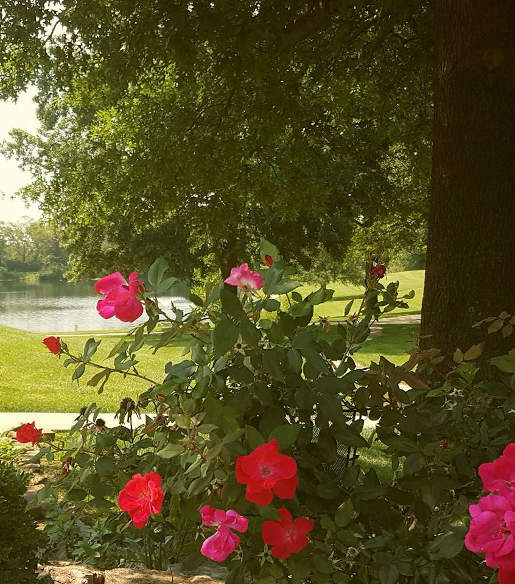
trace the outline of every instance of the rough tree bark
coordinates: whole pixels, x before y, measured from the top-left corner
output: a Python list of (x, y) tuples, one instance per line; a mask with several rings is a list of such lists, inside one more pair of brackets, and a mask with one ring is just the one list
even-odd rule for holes
[(470, 325), (487, 316), (498, 315), (502, 310), (515, 313), (515, 0), (435, 0), (435, 114), (433, 144), (433, 163), (426, 278), (422, 311), (422, 345), (440, 347), (449, 356), (457, 346), (466, 348), (478, 340)]

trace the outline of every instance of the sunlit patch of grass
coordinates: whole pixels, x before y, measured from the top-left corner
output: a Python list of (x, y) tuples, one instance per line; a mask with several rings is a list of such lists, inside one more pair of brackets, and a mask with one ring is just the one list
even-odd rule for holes
[[(410, 307), (398, 309), (386, 314), (385, 318), (393, 317), (408, 314), (418, 314), (421, 310), (425, 270), (414, 270), (387, 274), (387, 275), (381, 282), (385, 285), (391, 282), (399, 281), (399, 295), (407, 294), (412, 288), (415, 292), (415, 298), (406, 301)], [(351, 313), (358, 310), (360, 300), (358, 299), (363, 293), (363, 288), (350, 284), (345, 284), (338, 282), (332, 282), (326, 286), (335, 291), (332, 300), (315, 307), (315, 315), (326, 317), (333, 320), (342, 320), (343, 318), (345, 307), (351, 299), (355, 299), (354, 303), (351, 309)], [(303, 286), (297, 290), (302, 294), (305, 295), (314, 290), (317, 286)]]
[(376, 362), (381, 354), (390, 361), (398, 365), (407, 361), (409, 357), (408, 351), (416, 347), (418, 342), (419, 324), (386, 324), (381, 325), (382, 329), (381, 333), (367, 341), (363, 345), (355, 354), (355, 358), (361, 365), (368, 366), (372, 360)]
[[(8, 327), (0, 326), (0, 411), (78, 412), (81, 407), (94, 401), (105, 411), (116, 411), (122, 398), (128, 396), (135, 397), (149, 387), (149, 382), (113, 373), (103, 393), (99, 395), (94, 387), (87, 386), (87, 380), (99, 369), (89, 368), (79, 381), (72, 382), (71, 378), (73, 367), (63, 368), (63, 360), (50, 353), (41, 342), (44, 335), (31, 333)], [(138, 366), (138, 371), (143, 375), (158, 382), (164, 379), (164, 366), (169, 361), (182, 361), (183, 346), (179, 345), (163, 348), (153, 355), (151, 345), (145, 345), (137, 354), (141, 362)], [(112, 360), (105, 359), (121, 336), (101, 337), (102, 342), (94, 358), (95, 362), (112, 367)], [(73, 337), (67, 338), (63, 335), (72, 353), (77, 354), (81, 352), (87, 338)]]

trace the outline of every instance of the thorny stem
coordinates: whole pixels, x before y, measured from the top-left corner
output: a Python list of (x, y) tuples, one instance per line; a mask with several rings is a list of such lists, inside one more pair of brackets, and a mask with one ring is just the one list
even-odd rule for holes
[(111, 373), (117, 373), (134, 377), (147, 381), (153, 385), (159, 385), (159, 382), (140, 374), (136, 372), (126, 371), (122, 371), (115, 368), (107, 367), (92, 361), (85, 361), (77, 357), (66, 351), (61, 351), (66, 355), (72, 359), (76, 363), (85, 363), (86, 365), (90, 365), (96, 368), (102, 369)]

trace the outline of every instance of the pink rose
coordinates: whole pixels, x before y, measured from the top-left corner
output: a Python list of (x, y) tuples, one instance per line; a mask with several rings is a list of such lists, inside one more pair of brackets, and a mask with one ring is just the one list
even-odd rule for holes
[(478, 504), (469, 506), (469, 511), (472, 518), (469, 529), (465, 539), (465, 546), (472, 552), (486, 554), (486, 564), (491, 567), (511, 570), (515, 570), (515, 494), (512, 493), (506, 496), (498, 495), (489, 495), (480, 499)]
[(98, 301), (97, 305), (97, 309), (101, 317), (107, 319), (115, 316), (120, 320), (126, 322), (132, 322), (141, 316), (143, 312), (143, 307), (141, 303), (137, 298), (137, 294), (143, 290), (143, 282), (139, 280), (137, 272), (132, 272), (129, 276), (129, 284), (123, 277), (120, 272), (116, 272), (97, 281), (95, 285), (95, 291), (100, 294), (104, 294), (104, 298)]
[(239, 537), (230, 530), (233, 529), (240, 532), (246, 532), (248, 528), (248, 520), (233, 510), (225, 511), (205, 505), (200, 510), (203, 525), (214, 526), (218, 528), (216, 532), (204, 541), (201, 548), (201, 553), (205, 556), (217, 562), (224, 561), (235, 549), (239, 543)]
[(207, 526), (218, 526), (222, 525), (240, 532), (246, 532), (248, 528), (248, 520), (233, 510), (223, 511), (224, 510), (215, 509), (210, 506), (205, 506), (200, 509), (200, 513), (202, 518), (202, 523)]
[(259, 273), (251, 271), (247, 263), (244, 263), (239, 266), (231, 268), (230, 276), (223, 281), (226, 283), (241, 288), (246, 292), (262, 288), (263, 284), (262, 276)]
[(215, 533), (204, 541), (200, 550), (203, 555), (214, 561), (219, 562), (223, 561), (235, 550), (238, 545), (240, 540), (238, 536), (232, 532), (229, 528), (224, 525), (220, 525)]
[(480, 465), (478, 472), (483, 482), (484, 489), (504, 495), (504, 494), (515, 493), (515, 443), (512, 443), (505, 447), (502, 455), (492, 462)]

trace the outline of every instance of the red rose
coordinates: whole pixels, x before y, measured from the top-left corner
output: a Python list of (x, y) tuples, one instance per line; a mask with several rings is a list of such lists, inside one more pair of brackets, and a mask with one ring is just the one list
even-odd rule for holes
[(284, 508), (278, 509), (280, 521), (265, 521), (262, 526), (262, 540), (268, 545), (272, 546), (271, 554), (278, 559), (287, 559), (291, 554), (300, 552), (309, 542), (306, 534), (313, 529), (314, 519), (298, 518), (293, 523), (293, 518), (289, 511)]
[(370, 275), (375, 278), (380, 279), (384, 277), (386, 273), (386, 266), (382, 264), (377, 263), (373, 263), (372, 267), (370, 269)]
[(161, 510), (164, 494), (160, 486), (163, 478), (156, 472), (151, 472), (142, 476), (141, 474), (135, 474), (132, 479), (128, 481), (123, 490), (119, 493), (118, 500), (118, 505), (121, 510), (128, 512), (135, 527), (138, 528), (143, 528), (146, 524), (151, 514), (158, 514)]
[(22, 426), (17, 430), (16, 434), (16, 438), (18, 442), (23, 443), (27, 443), (31, 442), (33, 446), (40, 441), (42, 433), (42, 429), (35, 428), (35, 422), (27, 423)]
[(60, 337), (50, 336), (45, 338), (44, 338), (42, 342), (53, 354), (59, 354), (61, 349), (60, 341)]
[(273, 494), (283, 499), (293, 499), (299, 479), (296, 475), (297, 469), (296, 461), (292, 457), (279, 454), (277, 439), (257, 447), (250, 455), (238, 457), (236, 461), (236, 478), (239, 484), (246, 484), (246, 499), (259, 505), (268, 505), (273, 498)]
[(498, 580), (499, 584), (513, 584), (515, 581), (515, 569), (501, 568), (498, 573)]
[(268, 266), (272, 266), (274, 262), (274, 261), (273, 257), (267, 254), (264, 257), (265, 262)]

